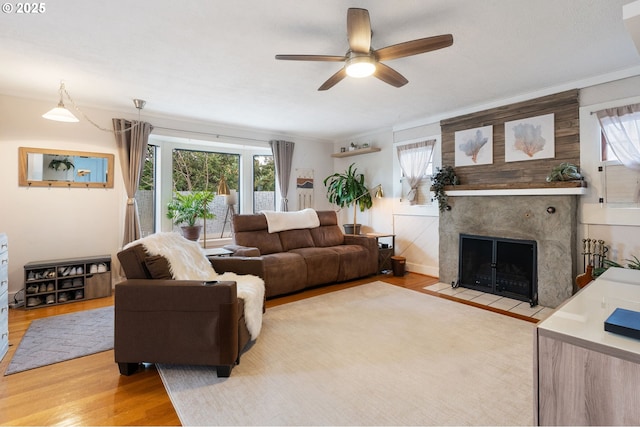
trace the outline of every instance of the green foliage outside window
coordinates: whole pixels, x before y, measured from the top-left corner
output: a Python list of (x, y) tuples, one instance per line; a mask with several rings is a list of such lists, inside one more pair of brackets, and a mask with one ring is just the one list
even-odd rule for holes
[(254, 191), (275, 191), (275, 168), (273, 156), (269, 155), (257, 155), (253, 157), (254, 171), (254, 185), (253, 187)]
[(238, 189), (239, 177), (239, 166), (240, 156), (236, 154), (214, 153), (201, 151), (173, 150), (173, 191), (216, 191), (221, 178), (224, 176), (230, 189)]

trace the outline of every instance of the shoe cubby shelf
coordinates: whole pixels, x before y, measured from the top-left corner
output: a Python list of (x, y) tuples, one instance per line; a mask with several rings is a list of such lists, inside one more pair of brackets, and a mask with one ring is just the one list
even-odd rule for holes
[(73, 302), (88, 299), (103, 297), (111, 295), (111, 256), (96, 256), (92, 257), (31, 262), (24, 266), (24, 281), (25, 307), (29, 309)]

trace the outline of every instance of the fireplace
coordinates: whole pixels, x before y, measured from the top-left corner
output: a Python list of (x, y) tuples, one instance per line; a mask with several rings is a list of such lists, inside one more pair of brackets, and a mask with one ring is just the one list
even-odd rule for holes
[(529, 302), (531, 306), (537, 305), (537, 246), (536, 241), (460, 234), (459, 247), (458, 286)]
[(539, 304), (545, 307), (555, 308), (572, 295), (577, 268), (578, 250), (576, 237), (577, 227), (577, 197), (572, 195), (491, 195), (480, 193), (483, 195), (460, 195), (450, 194), (449, 203), (451, 209), (441, 214), (439, 221), (439, 277), (441, 282), (454, 285), (459, 282), (459, 258), (460, 234), (479, 236), (494, 236), (506, 239), (533, 241), (537, 242), (537, 299)]

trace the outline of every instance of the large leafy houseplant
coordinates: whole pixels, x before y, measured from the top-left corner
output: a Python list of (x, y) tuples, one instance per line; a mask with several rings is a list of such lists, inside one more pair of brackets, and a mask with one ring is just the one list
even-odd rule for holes
[[(327, 196), (330, 202), (342, 208), (353, 205), (354, 210), (353, 223), (354, 234), (356, 234), (356, 219), (357, 207), (359, 207), (361, 212), (372, 207), (372, 200), (370, 192), (365, 183), (364, 174), (358, 172), (353, 162), (344, 173), (335, 173), (329, 176), (323, 181), (327, 191)], [(344, 224), (346, 229), (348, 224)]]
[[(209, 204), (213, 201), (214, 193), (207, 191), (195, 191), (197, 192), (184, 193), (176, 192), (174, 198), (167, 206), (167, 217), (172, 220), (177, 225), (184, 224), (183, 229), (186, 238), (189, 231), (185, 227), (191, 228), (196, 227), (196, 222), (198, 218), (212, 219), (216, 217), (209, 209)], [(195, 241), (199, 236), (199, 230), (196, 236)]]

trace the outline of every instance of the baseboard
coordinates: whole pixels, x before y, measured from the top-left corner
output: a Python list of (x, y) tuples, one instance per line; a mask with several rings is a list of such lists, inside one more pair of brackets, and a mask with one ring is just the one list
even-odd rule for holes
[(434, 277), (439, 277), (439, 268), (437, 267), (420, 264), (408, 262), (406, 262), (406, 270), (412, 272), (429, 276)]

